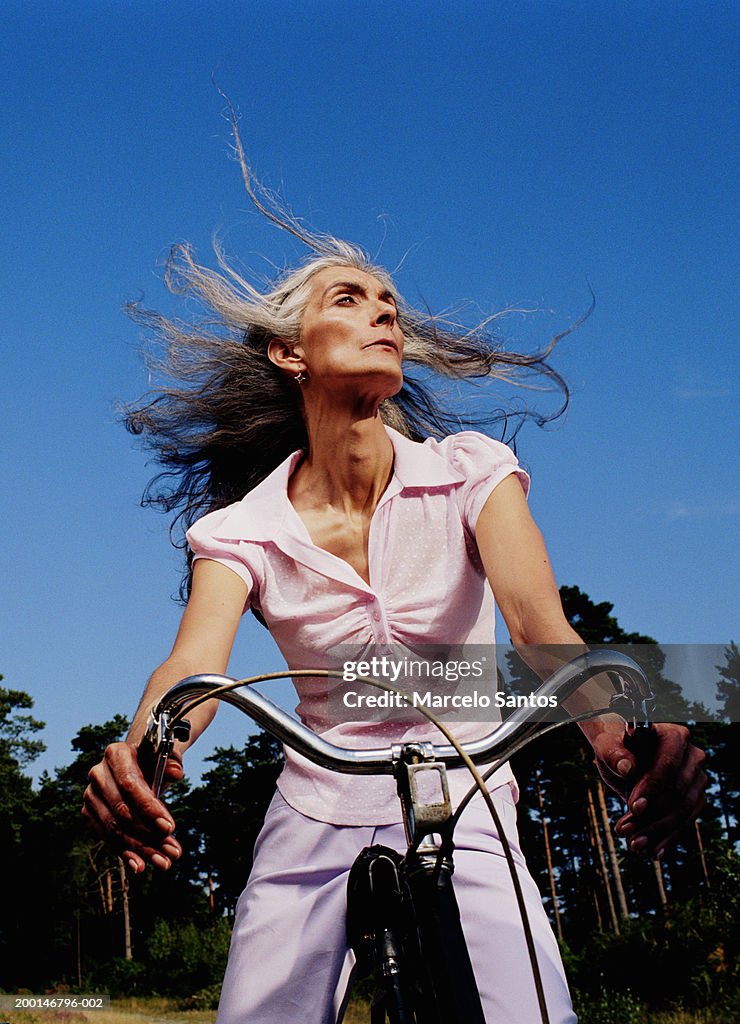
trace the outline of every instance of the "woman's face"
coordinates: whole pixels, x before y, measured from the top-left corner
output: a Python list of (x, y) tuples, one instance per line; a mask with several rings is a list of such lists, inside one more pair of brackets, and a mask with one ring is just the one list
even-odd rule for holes
[(306, 393), (316, 387), (329, 386), (334, 394), (338, 389), (381, 400), (397, 393), (402, 385), (403, 334), (398, 324), (398, 312), (395, 299), (384, 283), (368, 273), (349, 267), (333, 267), (317, 272), (311, 280), (311, 293), (303, 316), (300, 341), (293, 347), (294, 354), (303, 358), (308, 376)]

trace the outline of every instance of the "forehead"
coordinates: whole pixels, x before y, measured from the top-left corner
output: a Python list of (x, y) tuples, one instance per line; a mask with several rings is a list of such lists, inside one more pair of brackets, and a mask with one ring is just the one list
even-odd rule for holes
[(395, 291), (389, 281), (383, 280), (374, 275), (350, 266), (336, 266), (322, 269), (312, 276), (310, 282), (311, 300), (319, 300), (332, 287), (350, 283), (360, 287), (370, 295), (375, 296), (390, 292), (395, 296)]

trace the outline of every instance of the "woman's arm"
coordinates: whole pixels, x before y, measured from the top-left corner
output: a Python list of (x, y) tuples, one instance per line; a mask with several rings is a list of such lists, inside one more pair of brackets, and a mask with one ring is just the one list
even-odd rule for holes
[[(165, 805), (155, 797), (139, 766), (137, 748), (144, 734), (149, 710), (171, 686), (186, 676), (202, 673), (224, 673), (247, 596), (247, 587), (243, 580), (228, 568), (214, 561), (200, 559), (195, 562), (191, 596), (182, 618), (171, 654), (149, 679), (125, 741), (109, 745), (102, 760), (89, 773), (90, 782), (84, 794), (83, 815), (94, 829), (120, 851), (134, 872), (143, 871), (147, 862), (166, 871), (182, 850), (173, 835), (175, 824)], [(199, 706), (190, 716), (192, 735), (186, 744), (177, 744), (175, 757), (168, 762), (166, 780), (173, 781), (182, 777), (182, 753), (203, 731), (214, 717), (217, 701)]]
[[(566, 620), (542, 536), (531, 516), (520, 483), (513, 475), (504, 479), (490, 495), (476, 523), (476, 541), (486, 573), (514, 645), (569, 645), (568, 660), (586, 646)], [(628, 811), (616, 825), (634, 850), (644, 850), (655, 857), (675, 839), (683, 826), (699, 814), (705, 802), (704, 792), (707, 780), (701, 767), (705, 754), (690, 743), (688, 730), (682, 725), (656, 724), (657, 743), (652, 766), (638, 778), (635, 756), (623, 745), (624, 721), (613, 714), (580, 725), (593, 748), (598, 768), (605, 781), (620, 794), (627, 792)], [(590, 693), (576, 695), (566, 706), (573, 712), (604, 706), (603, 690), (596, 681)], [(558, 665), (530, 647), (523, 652), (533, 668), (546, 674)]]

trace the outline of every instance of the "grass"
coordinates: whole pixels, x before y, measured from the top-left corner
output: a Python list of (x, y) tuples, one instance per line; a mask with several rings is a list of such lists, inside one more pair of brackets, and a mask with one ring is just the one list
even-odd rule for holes
[[(91, 1011), (31, 1012), (21, 1011), (3, 1016), (3, 1022), (10, 1024), (213, 1024), (216, 1014), (215, 1010), (178, 1010), (177, 1000), (164, 998), (134, 998), (112, 1000), (110, 1010)], [(693, 1012), (684, 1011), (656, 1012), (645, 1018), (645, 1024), (718, 1024), (719, 1020), (710, 1009)], [(349, 1004), (344, 1024), (367, 1024), (369, 1017), (367, 1001), (356, 999)]]
[(153, 997), (143, 998), (112, 999), (110, 1010), (80, 1011), (43, 1011), (39, 1012), (19, 1011), (6, 1011), (3, 1021), (9, 1024), (213, 1024), (216, 1016), (216, 1010), (180, 1010), (175, 999)]

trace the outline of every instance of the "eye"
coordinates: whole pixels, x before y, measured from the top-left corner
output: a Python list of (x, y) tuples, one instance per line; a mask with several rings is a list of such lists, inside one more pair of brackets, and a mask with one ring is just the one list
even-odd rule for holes
[(350, 294), (343, 294), (336, 300), (337, 304), (344, 304), (348, 303), (350, 304), (354, 304), (356, 300), (354, 296)]

